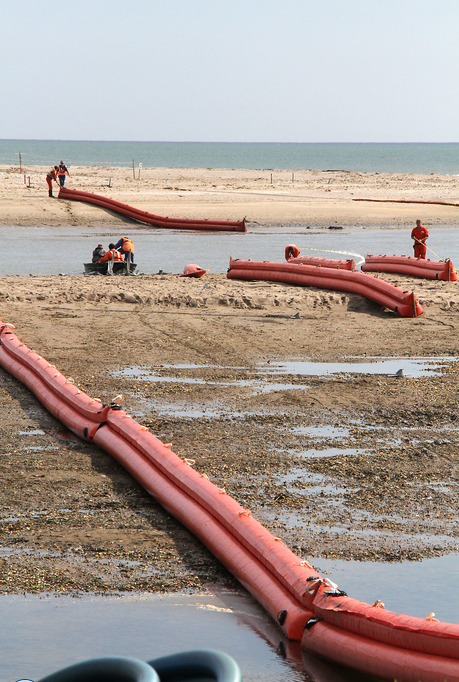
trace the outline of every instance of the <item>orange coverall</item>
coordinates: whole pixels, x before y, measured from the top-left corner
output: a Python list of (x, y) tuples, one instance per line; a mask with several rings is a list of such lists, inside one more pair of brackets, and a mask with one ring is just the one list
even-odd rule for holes
[(425, 259), (426, 255), (426, 247), (425, 242), (429, 235), (428, 231), (425, 227), (420, 224), (413, 229), (411, 234), (411, 238), (415, 240), (414, 247), (414, 254), (416, 258), (420, 258)]

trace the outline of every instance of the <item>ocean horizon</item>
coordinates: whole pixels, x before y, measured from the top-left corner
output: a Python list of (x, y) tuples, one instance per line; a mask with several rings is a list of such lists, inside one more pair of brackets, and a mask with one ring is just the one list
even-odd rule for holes
[(170, 142), (46, 140), (0, 139), (0, 164), (18, 166), (20, 153), (22, 166), (53, 165), (63, 159), (68, 166), (130, 167), (134, 161), (134, 166), (173, 168), (202, 168), (314, 170), (320, 171), (333, 170), (368, 173), (372, 172), (459, 175), (459, 143), (306, 143), (220, 142)]

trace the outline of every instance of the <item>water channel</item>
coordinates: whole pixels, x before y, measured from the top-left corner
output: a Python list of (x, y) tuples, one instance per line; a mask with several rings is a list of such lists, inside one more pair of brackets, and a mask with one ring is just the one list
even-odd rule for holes
[[(126, 233), (135, 243), (138, 272), (154, 274), (161, 270), (166, 273), (181, 273), (187, 262), (194, 262), (214, 273), (226, 273), (230, 257), (242, 259), (283, 261), (285, 246), (292, 243), (298, 246), (302, 254), (332, 258), (351, 258), (339, 252), (353, 254), (401, 254), (410, 255), (411, 242), (409, 229), (378, 230), (361, 228), (338, 230), (296, 228), (288, 227), (268, 230), (254, 229), (244, 233), (202, 233), (144, 228), (126, 228)], [(93, 250), (100, 241), (106, 247), (122, 235), (118, 226), (111, 233), (108, 227), (87, 229), (66, 227), (44, 228), (0, 227), (0, 235), (3, 245), (3, 257), (0, 264), (0, 275), (36, 275), (83, 274), (83, 262), (90, 262)], [(431, 229), (428, 245), (440, 258), (450, 258), (454, 264), (459, 264), (459, 230), (444, 228)], [(438, 259), (431, 252), (427, 253), (433, 259)]]
[(236, 660), (241, 669), (244, 682), (331, 682), (357, 682), (366, 679), (300, 650), (299, 643), (288, 642), (267, 614), (245, 592), (217, 591), (213, 594), (175, 595), (125, 594), (108, 597), (85, 595), (71, 597), (10, 595), (0, 597), (0, 637), (1, 657), (0, 682), (12, 682), (25, 678), (35, 680), (82, 660), (110, 656), (124, 656), (145, 660), (186, 650), (201, 649), (215, 649), (226, 652)]

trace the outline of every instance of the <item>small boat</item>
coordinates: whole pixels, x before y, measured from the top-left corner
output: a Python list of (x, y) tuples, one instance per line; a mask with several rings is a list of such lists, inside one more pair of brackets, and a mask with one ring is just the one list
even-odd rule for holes
[[(108, 261), (100, 263), (84, 263), (85, 274), (89, 274), (94, 273), (105, 275), (108, 273)], [(113, 274), (124, 274), (126, 271), (126, 267), (127, 263), (123, 261), (115, 261), (113, 264)], [(134, 273), (137, 267), (137, 263), (130, 263), (130, 273)]]

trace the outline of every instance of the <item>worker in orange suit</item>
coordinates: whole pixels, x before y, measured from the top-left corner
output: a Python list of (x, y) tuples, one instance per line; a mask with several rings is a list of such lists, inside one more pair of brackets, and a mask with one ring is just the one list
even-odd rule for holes
[(288, 245), (285, 250), (285, 259), (287, 262), (292, 258), (296, 258), (299, 256), (300, 252), (297, 246), (293, 245)]
[(127, 237), (124, 236), (116, 243), (115, 248), (119, 249), (120, 252), (124, 257), (126, 261), (128, 253), (132, 254), (131, 255), (131, 262), (134, 263), (134, 245), (132, 241)]
[(125, 261), (121, 253), (116, 249), (114, 244), (110, 242), (109, 246), (109, 250), (104, 254), (106, 255), (102, 256), (98, 262), (101, 263), (111, 260), (114, 257), (115, 262)]
[(426, 252), (427, 248), (425, 243), (429, 235), (428, 230), (421, 224), (421, 220), (416, 220), (416, 226), (411, 233), (411, 237), (414, 241), (414, 256), (417, 258), (426, 259)]
[(53, 197), (53, 189), (52, 184), (53, 180), (58, 184), (57, 174), (58, 168), (57, 164), (47, 173), (46, 180), (48, 185), (49, 191), (49, 197)]

